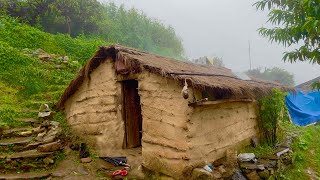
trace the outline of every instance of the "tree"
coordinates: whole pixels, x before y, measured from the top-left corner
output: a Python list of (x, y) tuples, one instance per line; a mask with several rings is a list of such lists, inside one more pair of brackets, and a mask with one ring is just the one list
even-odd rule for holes
[(159, 21), (148, 17), (143, 13), (135, 9), (126, 9), (123, 5), (119, 7), (113, 3), (103, 4), (96, 0), (0, 0), (0, 15), (6, 15), (18, 18), (21, 22), (29, 24), (47, 32), (54, 33), (61, 33), (68, 34), (73, 37), (81, 35), (101, 38), (110, 43), (119, 43), (128, 46), (155, 53), (180, 59), (183, 55), (183, 48), (182, 41), (177, 35), (172, 27), (165, 25)]
[(266, 68), (262, 73), (261, 68), (258, 68), (250, 70), (247, 71), (246, 74), (251, 77), (259, 79), (274, 81), (277, 81), (285, 85), (292, 86), (294, 86), (294, 75), (283, 69), (276, 67), (272, 67), (274, 68)]
[(320, 0), (260, 0), (255, 3), (256, 8), (262, 10), (266, 9), (270, 10), (268, 23), (269, 22), (275, 27), (271, 28), (267, 28), (263, 27), (259, 29), (259, 33), (263, 36), (268, 38), (272, 42), (274, 41), (288, 47), (294, 44), (302, 45), (298, 48), (290, 52), (285, 52), (283, 59), (284, 61), (288, 61), (292, 63), (298, 61), (308, 61), (314, 64), (320, 64)]

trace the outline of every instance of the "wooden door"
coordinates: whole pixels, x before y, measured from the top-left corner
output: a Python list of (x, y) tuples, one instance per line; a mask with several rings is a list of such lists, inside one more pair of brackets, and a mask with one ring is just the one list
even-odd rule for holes
[(124, 103), (123, 101), (124, 109), (124, 113), (126, 144), (126, 148), (132, 148), (136, 147), (141, 146), (141, 141), (142, 133), (141, 135), (142, 127), (142, 117), (141, 112), (140, 97), (138, 93), (138, 81), (134, 80), (125, 80), (127, 81), (123, 81), (123, 91)]

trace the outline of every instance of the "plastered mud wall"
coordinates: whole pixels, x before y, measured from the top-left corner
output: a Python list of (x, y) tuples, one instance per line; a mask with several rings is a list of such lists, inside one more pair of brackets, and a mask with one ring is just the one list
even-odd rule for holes
[(196, 107), (192, 116), (189, 125), (190, 132), (188, 136), (188, 142), (192, 143), (192, 148), (190, 149), (191, 163), (200, 161), (211, 162), (221, 158), (225, 156), (227, 149), (240, 147), (238, 145), (248, 145), (252, 136), (258, 135), (259, 131), (258, 125), (257, 106), (255, 102), (233, 102), (231, 103), (224, 103), (215, 105)]
[(116, 77), (111, 60), (107, 60), (91, 73), (90, 80), (86, 78), (80, 87), (79, 90), (68, 99), (65, 105), (65, 110), (67, 117), (68, 124), (69, 124), (76, 134), (80, 135), (92, 145), (94, 146), (99, 154), (107, 154), (113, 152), (122, 148), (124, 136), (124, 124), (121, 115), (121, 98), (120, 100), (121, 87), (120, 83), (116, 81)]
[[(182, 87), (179, 82), (162, 76), (144, 71), (140, 74), (124, 77), (116, 76), (112, 61), (107, 60), (91, 73), (90, 79), (86, 78), (78, 91), (67, 100), (65, 107), (68, 123), (75, 132), (93, 145), (100, 155), (106, 155), (115, 156), (122, 152), (124, 136), (124, 122), (122, 116), (122, 106), (121, 83), (117, 80), (123, 80), (132, 78), (139, 80), (139, 93), (141, 101), (142, 117), (142, 153), (143, 165), (147, 168), (154, 171), (163, 173), (167, 175), (178, 179), (184, 176), (186, 171), (194, 164), (205, 161), (211, 162), (224, 156), (227, 149), (232, 148), (242, 143), (248, 143), (252, 136), (258, 134), (256, 103), (240, 102), (227, 103), (193, 108), (187, 105), (191, 98), (186, 100), (182, 97), (181, 92)], [(193, 94), (191, 87), (189, 95)]]
[(145, 72), (140, 76), (139, 83), (139, 92), (141, 100), (143, 121), (142, 152), (144, 166), (157, 172), (160, 172), (173, 177), (181, 177), (183, 172), (184, 167), (188, 164), (189, 155), (187, 153), (190, 147), (186, 140), (186, 136), (188, 132), (187, 121), (192, 112), (192, 108), (188, 107), (188, 100), (185, 100), (181, 95), (181, 85), (176, 81), (162, 77), (162, 76)]

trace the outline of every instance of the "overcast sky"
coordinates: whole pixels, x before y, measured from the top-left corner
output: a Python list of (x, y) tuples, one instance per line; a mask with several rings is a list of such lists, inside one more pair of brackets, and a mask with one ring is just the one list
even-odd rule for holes
[(183, 41), (187, 57), (192, 58), (196, 58), (202, 56), (217, 56), (222, 57), (225, 65), (237, 72), (245, 71), (249, 68), (248, 41), (251, 41), (251, 55), (253, 63), (253, 67), (270, 67), (277, 66), (287, 70), (295, 75), (296, 84), (307, 81), (320, 75), (320, 65), (312, 65), (300, 62), (295, 64), (285, 63), (282, 60), (282, 53), (288, 49), (276, 44), (272, 44), (258, 34), (257, 29), (265, 24), (267, 17), (267, 13), (256, 11), (252, 5), (256, 0), (99, 0), (106, 2), (114, 2), (119, 5), (124, 3), (127, 8), (134, 7), (142, 11), (150, 17), (158, 19), (167, 25), (171, 25), (176, 31)]

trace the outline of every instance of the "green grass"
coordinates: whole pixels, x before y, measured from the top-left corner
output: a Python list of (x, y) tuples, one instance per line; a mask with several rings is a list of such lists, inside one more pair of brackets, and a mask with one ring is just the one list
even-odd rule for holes
[[(270, 179), (274, 179), (295, 180), (297, 179), (302, 180), (307, 180), (311, 179), (310, 175), (307, 171), (308, 169), (320, 177), (320, 126), (299, 127), (294, 125), (290, 122), (282, 122), (278, 133), (279, 141), (283, 140), (286, 135), (293, 136), (297, 136), (291, 145), (291, 148), (293, 152), (293, 164), (289, 166), (277, 173)], [(257, 157), (267, 156), (273, 154), (275, 149), (271, 147), (264, 143), (263, 143), (256, 148), (251, 147), (247, 147), (241, 151), (242, 153), (247, 152), (255, 153)]]
[(280, 179), (292, 179), (307, 180), (311, 178), (307, 171), (308, 169), (312, 170), (312, 171), (320, 176), (320, 126), (310, 126), (308, 127), (301, 127), (296, 129), (299, 129), (300, 136), (296, 138), (291, 147), (293, 151), (293, 165), (289, 167), (284, 171), (279, 174)]
[[(62, 94), (67, 85), (75, 77), (82, 63), (78, 63), (74, 60), (79, 60), (83, 62), (88, 59), (103, 42), (96, 39), (87, 39), (84, 37), (72, 38), (68, 36), (59, 34), (55, 35), (43, 32), (37, 29), (24, 24), (19, 23), (14, 18), (2, 17), (0, 19), (0, 109), (0, 127), (18, 127), (26, 125), (17, 120), (19, 118), (37, 118), (37, 112), (22, 112), (24, 109), (37, 110), (41, 104), (46, 103), (52, 105), (56, 103)], [(61, 60), (53, 58), (50, 62), (43, 62), (36, 56), (30, 55), (30, 52), (35, 52), (39, 48), (44, 49), (48, 54), (65, 55), (69, 56), (68, 64), (61, 64)], [(57, 117), (61, 123), (63, 118), (59, 114)], [(57, 69), (55, 65), (61, 65), (63, 69)]]

